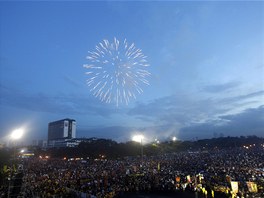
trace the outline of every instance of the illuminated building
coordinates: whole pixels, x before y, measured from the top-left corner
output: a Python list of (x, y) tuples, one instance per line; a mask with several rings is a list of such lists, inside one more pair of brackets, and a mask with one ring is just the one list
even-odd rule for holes
[(71, 144), (72, 140), (72, 139), (76, 138), (76, 121), (72, 119), (66, 118), (66, 119), (50, 122), (48, 126), (48, 147), (56, 147), (75, 146)]

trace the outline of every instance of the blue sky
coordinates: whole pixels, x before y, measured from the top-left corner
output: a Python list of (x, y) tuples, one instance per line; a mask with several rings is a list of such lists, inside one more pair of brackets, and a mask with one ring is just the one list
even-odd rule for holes
[[(185, 2), (178, 1), (158, 2), (153, 1), (139, 2), (91, 2), (87, 1), (67, 2), (10, 2), (0, 1), (0, 138), (5, 140), (13, 129), (25, 126), (26, 131), (24, 141), (47, 138), (48, 122), (70, 117), (77, 121), (77, 137), (100, 137), (123, 141), (129, 140), (134, 133), (144, 133), (148, 140), (176, 136), (181, 139), (211, 138), (222, 134), (226, 136), (254, 135), (263, 136), (264, 130), (264, 3), (260, 1), (248, 2), (229, 1)], [(115, 37), (121, 41), (125, 39), (130, 43), (135, 43), (136, 47), (141, 49), (146, 56), (149, 64), (148, 70), (151, 74), (148, 86), (142, 85), (144, 92), (127, 105), (106, 104), (93, 96), (86, 84), (87, 76), (83, 67), (87, 62), (88, 51), (93, 51), (96, 45), (104, 39), (112, 41)]]

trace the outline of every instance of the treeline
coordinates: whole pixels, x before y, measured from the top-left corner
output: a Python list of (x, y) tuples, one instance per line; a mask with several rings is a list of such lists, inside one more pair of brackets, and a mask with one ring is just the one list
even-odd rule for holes
[(143, 145), (143, 146), (139, 143), (130, 141), (125, 143), (118, 143), (112, 140), (106, 139), (100, 139), (92, 138), (80, 143), (78, 147), (70, 148), (51, 148), (45, 151), (39, 149), (35, 150), (35, 155), (47, 155), (53, 157), (58, 157), (62, 158), (65, 157), (69, 158), (72, 157), (87, 158), (87, 157), (92, 159), (97, 158), (120, 158), (128, 156), (140, 156), (143, 148), (143, 155), (146, 156), (177, 152), (186, 151), (194, 152), (201, 151), (216, 150), (230, 148), (241, 147), (245, 146), (249, 148), (254, 147), (259, 147), (264, 145), (264, 139), (256, 136), (241, 136), (239, 137), (223, 137), (210, 139), (206, 139), (194, 141), (166, 141), (158, 143), (154, 142), (147, 144)]

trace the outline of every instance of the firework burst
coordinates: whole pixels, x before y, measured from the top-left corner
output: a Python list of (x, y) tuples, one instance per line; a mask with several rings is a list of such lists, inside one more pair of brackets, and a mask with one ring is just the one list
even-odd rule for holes
[(84, 66), (87, 70), (86, 74), (90, 77), (87, 80), (87, 84), (94, 96), (98, 98), (102, 101), (108, 103), (115, 103), (117, 106), (122, 103), (128, 104), (130, 102), (131, 98), (135, 99), (137, 94), (143, 93), (142, 85), (149, 85), (149, 81), (146, 79), (151, 75), (146, 69), (149, 65), (146, 59), (147, 57), (142, 53), (141, 49), (136, 48), (135, 44), (133, 42), (130, 46), (126, 40), (126, 39), (122, 42), (114, 38), (113, 42), (109, 42), (108, 40), (104, 40), (95, 47), (95, 51), (91, 52), (89, 50), (87, 58), (88, 64), (84, 64)]

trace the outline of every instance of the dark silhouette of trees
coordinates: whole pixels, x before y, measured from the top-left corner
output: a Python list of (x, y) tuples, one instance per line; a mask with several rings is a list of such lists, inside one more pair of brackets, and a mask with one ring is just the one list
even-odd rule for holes
[[(113, 159), (120, 158), (128, 156), (141, 156), (141, 144), (136, 142), (131, 141), (123, 143), (118, 143), (112, 140), (108, 139), (104, 139), (90, 138), (91, 139), (86, 139), (78, 145), (78, 147), (55, 148), (51, 148), (45, 151), (37, 149), (35, 152), (37, 156), (40, 155), (48, 155), (52, 157), (57, 157), (61, 158), (65, 157), (70, 158), (75, 158), (77, 157), (86, 159), (89, 158), (93, 159), (98, 158), (104, 158)], [(153, 142), (148, 144), (143, 145), (143, 152), (144, 156), (158, 155), (168, 153), (187, 151), (193, 152), (200, 151), (204, 151), (216, 149), (223, 149), (253, 145), (257, 146), (264, 145), (264, 138), (253, 136), (248, 136), (246, 137), (242, 136), (240, 137), (222, 137), (210, 139), (206, 139), (193, 141), (165, 141), (158, 144)]]

